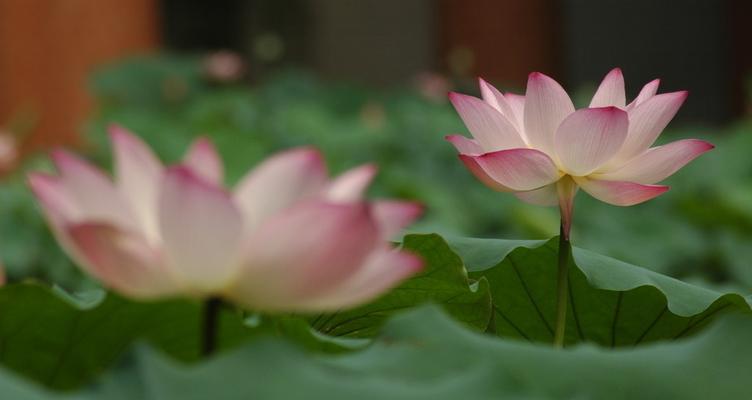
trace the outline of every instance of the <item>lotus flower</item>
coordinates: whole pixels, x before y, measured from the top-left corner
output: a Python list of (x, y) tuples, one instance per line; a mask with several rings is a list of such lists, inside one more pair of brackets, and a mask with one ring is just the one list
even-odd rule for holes
[(422, 263), (414, 255), (391, 248), (387, 240), (420, 215), (421, 208), (413, 203), (387, 200), (370, 203), (363, 200), (363, 193), (376, 172), (372, 165), (360, 166), (330, 181), (319, 152), (311, 148), (297, 148), (270, 157), (248, 173), (230, 193), (224, 189), (222, 163), (210, 141), (203, 139), (196, 140), (180, 165), (165, 168), (141, 140), (118, 126), (110, 131), (114, 148), (115, 168), (114, 184), (103, 172), (64, 150), (51, 154), (60, 175), (30, 174), (29, 181), (59, 242), (84, 270), (115, 290), (132, 297), (146, 299), (186, 295), (198, 298), (219, 297), (252, 309), (268, 311), (324, 311), (357, 305), (375, 297), (418, 270)]
[(482, 182), (495, 190), (514, 193), (522, 200), (532, 204), (560, 206), (567, 236), (571, 222), (572, 202), (578, 187), (599, 200), (619, 206), (629, 206), (649, 200), (667, 191), (670, 187), (657, 184), (698, 156), (714, 147), (709, 142), (693, 139), (681, 140), (655, 147), (650, 147), (679, 109), (687, 96), (687, 91), (656, 94), (659, 83), (657, 79), (646, 84), (632, 103), (626, 104), (623, 74), (617, 67), (608, 73), (597, 90), (588, 108), (576, 110), (564, 89), (550, 77), (537, 72), (530, 74), (525, 96), (501, 92), (480, 78), (482, 99), (450, 92), (450, 100), (474, 138), (457, 135), (446, 136), (458, 151), (464, 164)]

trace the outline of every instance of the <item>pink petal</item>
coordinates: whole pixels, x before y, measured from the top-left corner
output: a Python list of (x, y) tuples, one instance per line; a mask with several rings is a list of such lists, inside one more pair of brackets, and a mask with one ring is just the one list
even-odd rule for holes
[(549, 184), (559, 179), (560, 174), (555, 164), (545, 153), (534, 149), (512, 149), (488, 153), (472, 158), (478, 163), (485, 173), (500, 185), (516, 191), (529, 191)]
[(481, 146), (477, 142), (476, 140), (470, 139), (460, 135), (449, 135), (444, 138), (451, 143), (460, 154), (473, 155), (479, 155), (484, 152)]
[(300, 200), (317, 195), (325, 185), (328, 178), (325, 166), (320, 153), (312, 148), (304, 147), (281, 152), (267, 159), (247, 174), (240, 182), (235, 190), (234, 197), (244, 216), (245, 223), (248, 229), (258, 226), (263, 220), (281, 210), (289, 207)]
[(68, 234), (67, 228), (69, 224), (80, 223), (83, 215), (75, 199), (66, 188), (60, 178), (40, 173), (31, 173), (28, 178), (29, 186), (38, 200), (50, 226), (51, 230), (58, 242), (68, 254), (75, 259), (78, 259), (76, 248)]
[(52, 159), (60, 173), (60, 181), (71, 202), (75, 203), (80, 213), (79, 220), (106, 222), (134, 230), (138, 228), (130, 208), (125, 199), (115, 188), (113, 184), (104, 173), (87, 162), (70, 153), (63, 150), (57, 150), (52, 153)]
[(526, 135), (524, 131), (524, 118), (525, 96), (511, 93), (507, 92), (504, 96), (511, 108), (517, 122), (517, 126), (521, 128), (519, 130), (522, 137), (526, 139)]
[(224, 173), (222, 161), (213, 143), (207, 137), (200, 137), (194, 141), (184, 157), (183, 164), (189, 167), (199, 176), (216, 185), (222, 185)]
[(228, 279), (236, 272), (243, 229), (241, 212), (235, 206), (227, 193), (197, 176), (191, 169), (182, 166), (169, 169), (165, 175), (159, 200), (159, 226), (167, 261), (187, 285), (198, 291), (208, 292), (227, 283)]
[(633, 108), (656, 95), (660, 83), (660, 79), (655, 79), (644, 85), (636, 98), (629, 104), (627, 105), (626, 110), (630, 112)]
[(53, 222), (60, 223), (77, 222), (81, 221), (83, 214), (78, 205), (74, 197), (70, 195), (60, 178), (42, 173), (31, 173), (28, 177), (29, 186), (41, 205), (43, 210)]
[(301, 310), (312, 312), (333, 311), (356, 306), (367, 302), (386, 292), (404, 280), (420, 271), (423, 266), (423, 261), (415, 255), (406, 252), (389, 249), (375, 251), (356, 274), (326, 294), (301, 302), (297, 308)]
[(558, 204), (557, 183), (553, 183), (534, 190), (514, 193), (519, 199), (530, 204), (542, 206), (554, 206)]
[(629, 112), (629, 132), (623, 147), (615, 158), (623, 162), (628, 160), (646, 151), (655, 141), (660, 134), (677, 112), (687, 97), (687, 91), (667, 93), (654, 96), (637, 106)]
[(347, 171), (339, 176), (331, 182), (326, 190), (326, 198), (335, 202), (352, 202), (361, 200), (364, 193), (376, 174), (378, 170), (376, 166), (372, 164), (367, 164)]
[(372, 211), (374, 219), (376, 220), (380, 230), (381, 236), (385, 241), (393, 238), (422, 214), (424, 208), (421, 204), (413, 202), (383, 200), (372, 203)]
[(157, 203), (158, 187), (164, 173), (164, 168), (162, 164), (149, 147), (139, 138), (118, 125), (112, 125), (109, 129), (114, 155), (116, 183), (120, 192), (132, 209), (145, 235), (152, 241), (158, 240), (157, 211)]
[(551, 78), (543, 74), (535, 72), (529, 75), (525, 99), (524, 118), (524, 130), (531, 147), (542, 151), (549, 155), (554, 155), (554, 134), (562, 121), (575, 110), (571, 100), (562, 87)]
[(273, 311), (289, 311), (308, 299), (327, 292), (353, 276), (379, 242), (378, 229), (366, 205), (357, 203), (325, 203), (317, 201), (309, 201), (298, 205), (266, 221), (249, 239), (246, 258), (248, 262), (233, 286), (228, 290), (227, 297), (256, 310)]
[(86, 223), (73, 226), (68, 229), (68, 233), (78, 251), (80, 261), (88, 272), (95, 276), (106, 285), (126, 295), (138, 298), (150, 298), (171, 296), (178, 293), (179, 288), (172, 274), (162, 265), (158, 253), (141, 237), (127, 233), (109, 225), (93, 223)]
[(483, 147), (487, 151), (491, 151), (521, 147), (525, 147), (526, 145), (513, 124), (501, 113), (480, 99), (470, 96), (454, 93), (450, 93), (449, 98), (453, 105), (472, 135)]
[(491, 178), (479, 164), (475, 156), (467, 155), (463, 154), (459, 154), (459, 158), (475, 177), (487, 186), (494, 190), (504, 192), (512, 192), (513, 190), (503, 185)]
[(556, 154), (566, 172), (574, 176), (585, 176), (595, 170), (615, 155), (620, 149), (626, 138), (629, 124), (627, 113), (616, 107), (606, 107), (604, 108), (590, 108), (577, 110), (563, 121), (556, 132), (555, 138)]
[(652, 148), (631, 160), (621, 168), (612, 172), (596, 175), (596, 179), (622, 181), (627, 181), (645, 184), (652, 184), (663, 180), (700, 155), (714, 148), (712, 144), (701, 140), (687, 139), (670, 143), (665, 145)]
[(517, 132), (521, 132), (521, 126), (517, 124), (517, 119), (513, 110), (501, 92), (481, 78), (478, 78), (482, 97), (485, 102), (503, 114), (507, 121), (511, 122)]
[(637, 183), (620, 181), (611, 181), (583, 178), (574, 178), (577, 184), (586, 192), (597, 199), (613, 205), (622, 206), (630, 206), (644, 202), (660, 195), (668, 190), (669, 186), (653, 185), (645, 185)]
[(615, 107), (624, 108), (626, 103), (625, 88), (624, 80), (622, 72), (620, 68), (614, 68), (607, 74), (598, 88), (589, 106), (591, 108), (615, 106)]

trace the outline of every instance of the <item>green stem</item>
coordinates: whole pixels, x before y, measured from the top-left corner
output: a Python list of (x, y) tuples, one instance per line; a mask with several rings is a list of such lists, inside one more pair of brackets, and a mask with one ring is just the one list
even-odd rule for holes
[(222, 303), (221, 299), (214, 297), (210, 297), (205, 302), (203, 311), (201, 353), (205, 358), (213, 354), (216, 349), (217, 341), (219, 317)]
[(565, 223), (562, 221), (559, 238), (558, 261), (557, 298), (557, 304), (556, 321), (553, 344), (555, 348), (562, 348), (564, 344), (565, 333), (566, 329), (566, 318), (568, 302), (568, 293), (569, 263), (571, 248), (569, 240), (569, 232), (565, 232)]

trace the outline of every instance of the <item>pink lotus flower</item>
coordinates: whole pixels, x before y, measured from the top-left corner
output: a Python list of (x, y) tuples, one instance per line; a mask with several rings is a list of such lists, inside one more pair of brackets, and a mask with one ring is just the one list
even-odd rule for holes
[(180, 165), (165, 168), (141, 140), (118, 126), (111, 129), (115, 161), (114, 183), (102, 172), (76, 156), (63, 151), (53, 152), (53, 159), (60, 175), (31, 174), (29, 181), (60, 243), (84, 270), (115, 290), (133, 297), (146, 299), (182, 295), (202, 298), (218, 296), (255, 310), (276, 311), (326, 311), (355, 305), (370, 300), (420, 269), (421, 261), (413, 255), (390, 248), (387, 240), (420, 215), (421, 208), (414, 203), (395, 201), (365, 202), (362, 195), (377, 171), (370, 165), (361, 166), (330, 180), (320, 153), (312, 148), (298, 148), (274, 155), (249, 172), (230, 193), (223, 188), (223, 166), (211, 142), (205, 139), (196, 140)]
[(553, 79), (541, 73), (530, 74), (525, 95), (503, 94), (485, 81), (480, 80), (482, 99), (450, 92), (450, 100), (475, 139), (452, 135), (446, 137), (457, 149), (463, 162), (478, 179), (495, 190), (514, 193), (524, 201), (535, 204), (560, 206), (566, 235), (569, 231), (573, 199), (578, 187), (599, 200), (619, 206), (629, 206), (649, 200), (667, 191), (670, 187), (656, 184), (669, 176), (698, 156), (715, 146), (707, 142), (693, 139), (681, 140), (655, 147), (650, 147), (678, 110), (688, 95), (685, 91), (656, 94), (660, 80), (651, 81), (643, 87), (636, 99), (627, 105), (625, 98), (624, 80), (620, 69), (616, 68), (607, 74), (587, 108), (576, 110), (564, 89)]

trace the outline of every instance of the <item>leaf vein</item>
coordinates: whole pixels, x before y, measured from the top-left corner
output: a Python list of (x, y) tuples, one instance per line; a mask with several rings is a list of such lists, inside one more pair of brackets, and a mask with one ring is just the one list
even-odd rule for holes
[(518, 278), (526, 294), (533, 306), (537, 314), (552, 337), (553, 335), (553, 330), (544, 316), (535, 300), (532, 295), (526, 283), (523, 279), (517, 267), (516, 263), (512, 257), (509, 257), (510, 263)]

